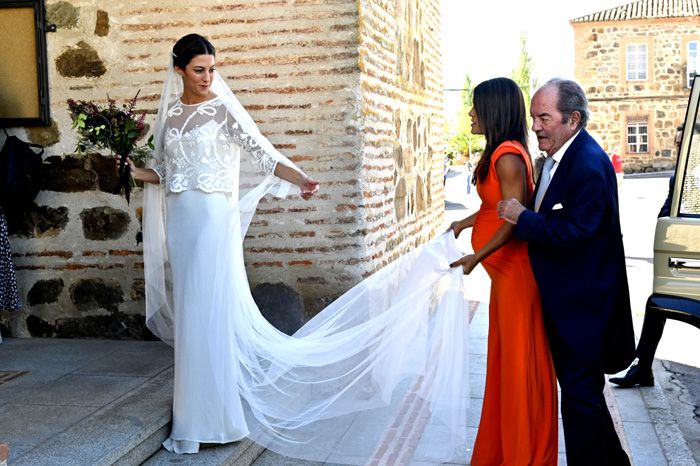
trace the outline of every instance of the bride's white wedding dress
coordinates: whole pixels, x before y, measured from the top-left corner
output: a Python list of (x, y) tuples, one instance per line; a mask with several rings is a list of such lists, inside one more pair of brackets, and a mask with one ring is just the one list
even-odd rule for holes
[[(200, 443), (226, 443), (246, 437), (284, 455), (319, 461), (355, 464), (390, 464), (466, 462), (468, 383), (467, 344), (468, 316), (464, 308), (462, 269), (449, 269), (449, 263), (461, 256), (451, 233), (438, 237), (377, 272), (343, 295), (290, 337), (276, 330), (263, 318), (251, 296), (244, 266), (242, 242), (259, 197), (269, 192), (285, 195), (284, 186), (272, 174), (277, 163), (287, 163), (235, 108), (219, 97), (197, 105), (174, 104), (162, 109), (162, 137), (156, 141), (163, 150), (153, 165), (162, 183), (146, 190), (144, 224), (148, 327), (176, 349), (172, 433), (164, 446), (177, 453), (197, 453)], [(254, 164), (263, 172), (260, 180), (253, 181)]]

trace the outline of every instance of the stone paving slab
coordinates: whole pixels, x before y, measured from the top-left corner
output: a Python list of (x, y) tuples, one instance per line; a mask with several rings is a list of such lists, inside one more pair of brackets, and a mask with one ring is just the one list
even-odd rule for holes
[[(162, 343), (131, 341), (43, 339), (5, 339), (0, 346), (0, 371), (23, 370), (29, 373), (0, 384), (0, 439), (10, 445), (9, 465), (30, 465), (65, 464), (75, 465), (112, 464), (123, 458), (137, 458), (129, 464), (138, 464), (153, 453), (167, 435), (167, 424), (170, 419), (172, 396), (172, 350)], [(143, 448), (155, 434), (150, 447)]]
[(32, 388), (24, 388), (22, 398), (29, 400), (34, 404), (66, 406), (86, 406), (99, 407), (104, 406), (117, 398), (142, 385), (149, 379), (145, 377), (125, 377), (94, 375), (69, 374), (51, 383), (51, 389), (47, 391), (46, 387)]
[[(59, 464), (82, 465), (112, 465), (150, 438), (154, 432), (162, 432), (161, 437), (155, 440), (157, 446), (168, 435), (166, 426), (170, 418), (172, 398), (172, 368), (169, 368), (119, 399), (104, 407), (40, 444), (29, 453), (12, 462), (13, 466)], [(146, 458), (136, 458), (133, 464), (138, 464)], [(147, 458), (153, 452), (146, 452)]]
[(22, 457), (32, 448), (52, 437), (56, 432), (67, 428), (83, 419), (95, 411), (93, 407), (77, 406), (45, 405), (14, 403), (8, 403), (0, 408), (0, 439), (11, 446), (11, 459)]
[(697, 466), (692, 453), (672, 413), (670, 406), (663, 389), (658, 383), (665, 374), (665, 369), (659, 360), (654, 360), (653, 369), (657, 383), (651, 387), (638, 388), (632, 389), (639, 392), (643, 400), (661, 446), (669, 465), (674, 466)]

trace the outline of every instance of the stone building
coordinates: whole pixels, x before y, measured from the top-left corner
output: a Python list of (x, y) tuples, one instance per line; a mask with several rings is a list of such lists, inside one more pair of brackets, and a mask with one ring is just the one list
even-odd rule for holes
[(137, 108), (148, 111), (148, 123), (153, 121), (170, 49), (179, 36), (195, 31), (206, 35), (217, 48), (217, 68), (258, 123), (262, 132), (284, 153), (322, 184), (321, 192), (313, 201), (263, 199), (244, 245), (251, 286), (266, 283), (283, 283), (288, 291), (302, 296), (307, 317), (375, 270), (435, 235), (443, 220), (442, 156), (443, 132), (439, 0), (141, 0), (70, 0), (47, 3), (47, 17), (59, 30), (47, 35), (52, 126), (45, 128), (12, 128), (11, 133), (46, 146), (44, 189), (10, 237), (24, 309), (16, 314), (0, 313), (0, 331), (17, 336), (83, 336), (144, 337), (143, 260), (139, 242), (141, 194), (137, 189), (130, 204), (110, 192), (115, 183), (114, 159), (97, 154), (75, 154), (76, 140), (65, 102), (68, 98), (106, 102), (107, 95), (121, 102), (140, 92)]
[(675, 129), (684, 119), (692, 79), (700, 64), (698, 52), (700, 45), (700, 0), (641, 0), (614, 8), (594, 13), (571, 20), (575, 35), (575, 76), (587, 93), (593, 115), (590, 124), (591, 131), (600, 136), (609, 154), (617, 153), (622, 156), (625, 171), (649, 171), (674, 168), (677, 154), (674, 145)]

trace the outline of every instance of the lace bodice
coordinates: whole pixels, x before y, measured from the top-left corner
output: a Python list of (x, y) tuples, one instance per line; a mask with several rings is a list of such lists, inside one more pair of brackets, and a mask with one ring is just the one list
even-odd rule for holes
[(274, 172), (276, 161), (274, 157), (264, 151), (255, 139), (243, 131), (220, 99), (216, 98), (196, 105), (187, 105), (179, 101), (169, 109), (165, 123), (164, 148), (164, 158), (153, 167), (158, 174), (167, 192), (180, 192), (188, 190), (197, 189), (207, 192), (237, 192), (240, 161), (240, 148), (248, 153), (268, 175)]

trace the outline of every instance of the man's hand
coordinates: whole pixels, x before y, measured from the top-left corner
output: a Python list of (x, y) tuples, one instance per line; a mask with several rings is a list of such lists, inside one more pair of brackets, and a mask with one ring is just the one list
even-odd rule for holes
[(524, 206), (515, 198), (510, 198), (512, 199), (503, 200), (498, 203), (497, 207), (498, 217), (512, 224), (517, 224), (520, 215), (526, 210)]

